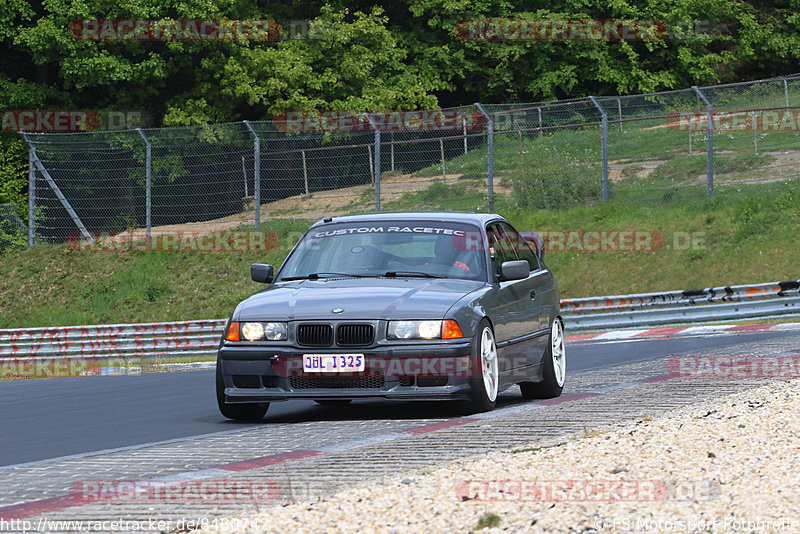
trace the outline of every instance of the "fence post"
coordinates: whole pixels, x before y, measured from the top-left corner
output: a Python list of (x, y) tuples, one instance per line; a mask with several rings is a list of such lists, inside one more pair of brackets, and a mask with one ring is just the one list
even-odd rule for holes
[(31, 150), (29, 154), (32, 158), (34, 164), (39, 170), (61, 204), (80, 231), (82, 236), (93, 246), (95, 241), (93, 236), (88, 231), (55, 181), (42, 163), (37, 154), (33, 145), (25, 132), (19, 131)]
[(752, 125), (754, 136), (753, 134), (754, 142), (754, 153), (757, 157), (758, 153), (757, 134), (756, 121), (756, 115), (754, 110), (751, 114), (752, 121)]
[(701, 90), (698, 86), (692, 86), (692, 88), (699, 98), (705, 102), (707, 107), (707, 193), (707, 197), (710, 198), (713, 193), (713, 177), (714, 173), (713, 166), (713, 106), (711, 102)]
[(254, 202), (255, 206), (254, 221), (255, 230), (260, 230), (261, 187), (260, 186), (260, 138), (248, 120), (245, 120), (244, 123), (254, 137)]
[(467, 155), (468, 151), (467, 129), (466, 123), (466, 119), (464, 117), (462, 120), (463, 146), (464, 144), (464, 155)]
[(374, 177), (375, 203), (375, 212), (380, 212), (381, 207), (380, 188), (380, 170), (381, 164), (380, 155), (381, 133), (376, 123), (369, 113), (364, 113), (375, 133), (375, 138)]
[(305, 194), (309, 196), (308, 178), (307, 173), (307, 169), (306, 154), (304, 149), (301, 152), (303, 170)]
[(441, 165), (442, 171), (443, 183), (446, 183), (446, 175), (445, 156), (444, 152), (443, 139), (439, 138), (440, 149), (440, 153)]
[(494, 124), (493, 119), (489, 113), (486, 110), (483, 105), (479, 103), (474, 104), (487, 121), (487, 148), (488, 152), (487, 173), (487, 191), (488, 211), (493, 213), (494, 209), (493, 172), (494, 170)]
[(539, 135), (541, 138), (542, 134), (542, 129), (543, 125), (542, 120), (542, 114), (541, 107), (538, 107), (537, 109), (538, 113), (539, 127)]
[(372, 145), (367, 145), (368, 151), (368, 166), (370, 175), (371, 183), (374, 187), (375, 180), (374, 173), (374, 162), (372, 154)]
[(786, 79), (783, 79), (784, 86), (785, 100), (785, 106), (788, 110), (789, 106), (788, 84), (788, 83)]
[(621, 105), (621, 101), (618, 97), (617, 100), (618, 108), (619, 124), (619, 128), (621, 134), (623, 132), (622, 115)]
[(35, 206), (36, 180), (34, 162), (34, 150), (33, 145), (29, 143), (29, 187), (28, 191), (29, 195), (28, 204), (28, 249), (35, 247)]
[(601, 150), (602, 172), (601, 192), (603, 202), (608, 201), (609, 196), (608, 173), (608, 116), (606, 112), (594, 96), (590, 96), (589, 98), (601, 114)]
[(148, 246), (151, 244), (151, 175), (152, 169), (151, 156), (151, 144), (145, 133), (138, 127), (136, 130), (143, 140), (146, 147), (146, 181), (145, 185), (146, 203), (146, 242)]

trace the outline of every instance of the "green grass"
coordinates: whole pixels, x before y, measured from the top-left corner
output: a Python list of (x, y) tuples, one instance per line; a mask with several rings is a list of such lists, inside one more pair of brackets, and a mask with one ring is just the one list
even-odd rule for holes
[[(676, 157), (658, 166), (647, 179), (654, 181), (668, 181), (674, 183), (683, 183), (695, 181), (700, 175), (704, 181), (707, 169), (707, 159), (705, 154), (685, 155)], [(768, 165), (777, 159), (773, 156), (766, 155), (758, 156), (751, 154), (716, 154), (714, 160), (714, 175), (728, 174), (736, 172), (744, 172)]]
[(250, 265), (255, 262), (272, 263), (278, 266), (310, 222), (299, 220), (274, 220), (264, 222), (262, 228), (274, 230), (279, 236), (278, 248), (265, 253), (229, 252), (144, 252), (76, 251), (64, 246), (37, 247), (31, 250), (3, 253), (0, 269), (0, 327), (11, 327), (107, 323), (122, 323), (227, 317), (239, 301), (261, 287), (249, 280)]
[[(399, 200), (387, 202), (381, 208), (388, 211), (421, 210), (431, 210), (440, 209), (446, 205), (449, 210), (485, 212), (487, 208), (485, 188), (485, 180), (471, 180), (462, 181), (450, 181), (445, 183), (440, 180), (435, 181), (431, 186), (424, 190), (413, 193), (406, 193)], [(505, 202), (501, 197), (500, 202)]]
[[(680, 289), (800, 278), (800, 248), (792, 237), (799, 231), (800, 180), (775, 174), (768, 166), (780, 151), (796, 151), (800, 144), (800, 132), (757, 133), (759, 156), (755, 155), (752, 131), (714, 132), (716, 181), (713, 199), (705, 200), (705, 131), (692, 133), (694, 155), (688, 153), (689, 132), (665, 128), (665, 119), (651, 119), (609, 127), (609, 160), (632, 163), (620, 180), (609, 183), (609, 203), (602, 202), (600, 192), (600, 138), (597, 126), (552, 131), (548, 133), (496, 133), (494, 210), (506, 216), (520, 229), (544, 232), (579, 230), (644, 230), (663, 237), (663, 248), (650, 252), (547, 251), (546, 260), (556, 274), (563, 297), (569, 297)], [(227, 317), (241, 299), (262, 288), (248, 279), (251, 262), (281, 264), (286, 253), (311, 221), (270, 219), (262, 223), (280, 236), (280, 248), (264, 253), (79, 252), (56, 246), (17, 252), (6, 250), (24, 241), (24, 235), (0, 244), (5, 249), (0, 264), (0, 327), (163, 321)], [(485, 185), (487, 152), (485, 146), (446, 161), (447, 180), (383, 205), (383, 210), (454, 210), (486, 212), (487, 204)], [(347, 209), (360, 210), (373, 200), (368, 185)], [(643, 168), (638, 162), (661, 162), (646, 179), (633, 175)], [(433, 164), (414, 175), (441, 177), (441, 164)], [(683, 248), (687, 238), (696, 245)], [(783, 169), (792, 172), (792, 164), (785, 163)]]
[(486, 512), (479, 518), (473, 530), (480, 530), (488, 528), (494, 528), (499, 526), (502, 522), (502, 518), (498, 515), (494, 513), (490, 512)]
[[(579, 250), (547, 251), (545, 259), (557, 278), (563, 298), (693, 288), (796, 279), (800, 277), (800, 247), (792, 237), (800, 232), (800, 186), (793, 182), (781, 191), (741, 194), (718, 193), (709, 202), (702, 197), (678, 202), (637, 205), (614, 201), (560, 210), (534, 210), (521, 208), (508, 199), (498, 202), (497, 210), (523, 231), (558, 232), (573, 230), (644, 230), (663, 237), (663, 246), (649, 252), (625, 251), (608, 252)], [(61, 245), (4, 253), (0, 265), (0, 327), (11, 327), (164, 321), (227, 317), (240, 300), (264, 287), (249, 280), (249, 267), (254, 261), (278, 265), (310, 221), (272, 221), (262, 223), (279, 233), (279, 248), (265, 253), (112, 252), (78, 252)], [(463, 198), (451, 195), (431, 208), (464, 209)], [(486, 203), (476, 197), (470, 201)]]
[[(597, 203), (601, 196), (600, 134), (596, 126), (553, 130), (541, 135), (537, 132), (500, 132), (495, 135), (494, 158), (494, 182), (511, 186), (512, 193), (499, 192), (495, 209), (560, 209)], [(706, 150), (705, 130), (693, 132), (690, 155), (689, 132), (666, 127), (666, 119), (650, 119), (624, 124), (622, 131), (615, 125), (609, 128), (608, 152), (611, 165), (623, 163), (634, 164), (622, 171), (622, 179), (609, 182), (609, 199), (646, 205), (692, 201), (706, 197)], [(796, 151), (800, 144), (800, 132), (784, 131), (757, 132), (758, 156), (752, 131), (734, 131), (723, 130), (714, 133), (715, 155), (715, 184), (719, 192), (733, 191), (744, 194), (758, 194), (779, 188), (782, 178), (796, 174), (791, 158), (781, 163), (779, 170), (768, 165), (777, 160), (776, 154)], [(392, 208), (415, 206), (425, 209), (443, 205), (456, 209), (483, 210), (485, 191), (467, 190), (459, 200), (432, 188), (426, 192), (408, 196), (392, 204)], [(483, 146), (445, 162), (448, 175), (456, 174), (485, 183), (487, 174), (487, 150)], [(415, 172), (416, 176), (441, 176), (441, 165), (437, 163)], [(646, 178), (633, 175), (646, 166), (638, 163), (648, 163), (647, 167), (657, 166)]]
[(565, 229), (600, 230), (645, 230), (660, 233), (664, 239), (662, 248), (651, 252), (597, 252), (575, 251), (546, 254), (546, 260), (556, 274), (563, 296), (584, 296), (694, 288), (796, 279), (800, 277), (800, 248), (790, 236), (800, 231), (800, 214), (796, 208), (800, 195), (800, 188), (794, 187), (781, 192), (754, 194), (744, 197), (718, 193), (709, 202), (703, 198), (643, 206), (615, 202), (557, 212), (507, 213), (518, 227), (534, 230)]

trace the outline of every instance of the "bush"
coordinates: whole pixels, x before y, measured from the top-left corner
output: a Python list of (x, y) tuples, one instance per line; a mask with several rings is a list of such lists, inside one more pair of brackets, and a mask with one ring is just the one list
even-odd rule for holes
[(526, 164), (529, 160), (531, 165), (526, 165), (519, 174), (504, 176), (505, 181), (513, 185), (515, 203), (522, 209), (560, 209), (580, 205), (591, 204), (601, 199), (602, 171), (600, 164), (595, 162), (580, 161), (571, 154), (546, 147), (536, 150), (532, 156), (526, 156)]
[(23, 221), (27, 221), (27, 203), (28, 171), (27, 152), (23, 141), (17, 138), (12, 138), (5, 134), (0, 134), (0, 204), (13, 203), (17, 206), (17, 214)]
[(27, 247), (27, 233), (24, 227), (9, 219), (0, 217), (0, 252), (4, 252), (12, 250), (20, 250)]

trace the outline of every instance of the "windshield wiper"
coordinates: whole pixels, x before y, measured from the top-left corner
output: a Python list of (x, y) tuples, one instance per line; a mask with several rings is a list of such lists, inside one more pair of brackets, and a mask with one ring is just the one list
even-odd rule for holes
[(361, 278), (365, 275), (345, 273), (329, 272), (321, 272), (319, 273), (311, 273), (307, 275), (284, 277), (281, 278), (281, 281), (303, 280), (303, 279), (316, 280), (322, 278), (336, 278), (340, 277), (355, 278)]
[(437, 275), (429, 273), (412, 271), (389, 271), (382, 276), (391, 278), (400, 277), (411, 277), (434, 278), (447, 278), (442, 275)]

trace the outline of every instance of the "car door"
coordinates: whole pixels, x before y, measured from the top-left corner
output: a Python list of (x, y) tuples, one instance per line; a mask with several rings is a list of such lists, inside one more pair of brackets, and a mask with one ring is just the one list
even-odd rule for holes
[(489, 274), (489, 278), (493, 283), (494, 291), (486, 295), (485, 305), (494, 326), (499, 358), (500, 370), (502, 371), (525, 365), (528, 359), (524, 348), (520, 346), (520, 339), (530, 332), (530, 297), (526, 289), (526, 279), (518, 280), (502, 280), (500, 274), (502, 262), (519, 260), (510, 237), (499, 221), (487, 224), (487, 235), (492, 269)]
[(520, 343), (520, 351), (525, 353), (528, 360), (527, 365), (533, 365), (538, 364), (547, 344), (547, 337), (544, 333), (549, 331), (554, 286), (551, 273), (541, 265), (535, 253), (526, 240), (510, 225), (506, 223), (500, 223), (512, 243), (519, 259), (524, 259), (528, 261), (531, 271), (530, 275), (525, 279), (519, 281), (519, 285), (528, 296), (524, 312), (526, 316), (525, 327), (530, 334), (542, 333), (542, 335), (528, 337)]

